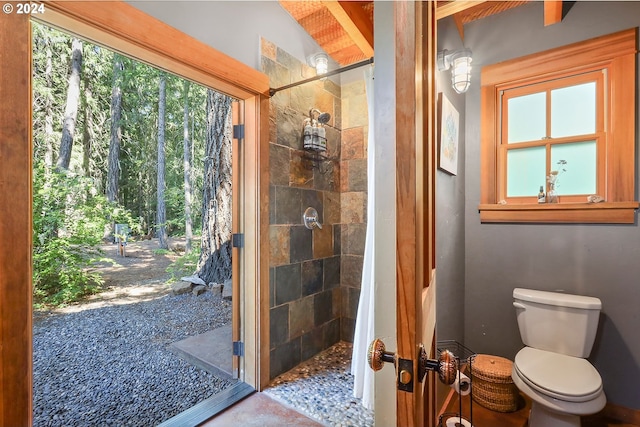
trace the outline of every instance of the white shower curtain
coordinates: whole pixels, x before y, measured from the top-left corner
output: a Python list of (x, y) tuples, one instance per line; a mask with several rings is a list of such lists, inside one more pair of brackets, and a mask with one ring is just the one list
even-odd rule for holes
[(355, 329), (351, 368), (351, 372), (354, 376), (354, 396), (362, 399), (362, 404), (369, 409), (373, 409), (374, 395), (373, 371), (367, 366), (367, 351), (369, 343), (374, 339), (374, 291), (373, 287), (374, 281), (373, 275), (374, 271), (374, 199), (375, 148), (374, 144), (373, 87), (374, 69), (373, 65), (365, 70), (365, 81), (368, 109), (368, 143), (367, 157), (368, 165), (367, 179), (368, 183), (367, 204), (367, 223), (361, 287)]

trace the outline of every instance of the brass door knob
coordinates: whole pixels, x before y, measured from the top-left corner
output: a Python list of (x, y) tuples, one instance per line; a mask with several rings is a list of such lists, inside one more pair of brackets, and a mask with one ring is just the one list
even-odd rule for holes
[(377, 338), (370, 343), (367, 352), (367, 362), (370, 368), (375, 372), (379, 371), (383, 367), (385, 362), (390, 363), (396, 364), (396, 354), (386, 351), (384, 344), (381, 339)]

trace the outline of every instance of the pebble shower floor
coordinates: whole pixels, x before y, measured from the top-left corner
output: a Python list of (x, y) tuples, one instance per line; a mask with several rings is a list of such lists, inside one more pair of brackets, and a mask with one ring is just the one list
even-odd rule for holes
[(296, 409), (307, 416), (328, 426), (341, 427), (366, 427), (373, 426), (373, 412), (363, 406), (360, 399), (353, 397), (353, 388), (354, 378), (350, 371), (352, 344), (340, 342), (291, 370), (277, 377), (264, 392)]

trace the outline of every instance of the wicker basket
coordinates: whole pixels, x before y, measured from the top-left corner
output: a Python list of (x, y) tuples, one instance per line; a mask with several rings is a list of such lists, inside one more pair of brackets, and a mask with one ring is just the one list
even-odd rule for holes
[(472, 374), (473, 400), (479, 404), (489, 409), (500, 412), (512, 412), (517, 410), (519, 393), (511, 378), (512, 368), (512, 363), (510, 360), (496, 356), (479, 354), (473, 359), (472, 366)]

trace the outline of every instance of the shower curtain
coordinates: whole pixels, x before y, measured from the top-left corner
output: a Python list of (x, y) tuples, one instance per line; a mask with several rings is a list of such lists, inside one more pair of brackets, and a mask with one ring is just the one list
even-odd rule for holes
[(374, 280), (373, 276), (374, 270), (374, 253), (373, 249), (374, 241), (374, 189), (375, 151), (374, 140), (373, 89), (374, 67), (372, 66), (364, 70), (367, 99), (368, 115), (368, 125), (367, 178), (368, 184), (367, 201), (367, 223), (361, 287), (356, 322), (352, 355), (351, 372), (354, 376), (354, 396), (362, 399), (362, 403), (366, 408), (373, 409), (374, 394), (373, 371), (367, 366), (367, 351), (369, 343), (374, 339)]

